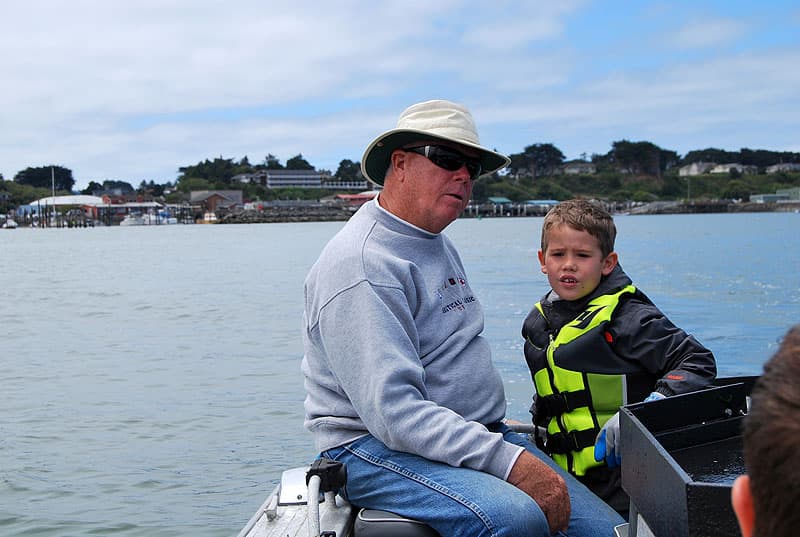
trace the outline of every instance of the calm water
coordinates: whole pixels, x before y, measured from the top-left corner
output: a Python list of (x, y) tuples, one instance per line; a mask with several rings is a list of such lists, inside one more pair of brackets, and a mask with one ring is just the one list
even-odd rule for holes
[[(284, 467), (302, 465), (313, 456), (310, 437), (302, 428), (301, 319), (303, 277), (325, 243), (343, 223), (227, 225), (0, 231), (0, 536), (118, 535), (123, 536), (234, 536), (272, 489)], [(617, 217), (619, 250), (623, 267), (668, 316), (715, 351), (722, 375), (757, 374), (787, 328), (800, 320), (800, 215), (792, 213), (772, 214)], [(507, 385), (509, 416), (525, 420), (531, 389), (518, 332), (526, 313), (547, 287), (536, 260), (541, 218), (459, 220), (446, 231), (460, 248), (470, 279), (487, 312), (486, 332)]]

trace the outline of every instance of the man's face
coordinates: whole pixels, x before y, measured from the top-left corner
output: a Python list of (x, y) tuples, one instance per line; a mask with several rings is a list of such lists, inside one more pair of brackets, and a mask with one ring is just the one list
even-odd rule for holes
[[(397, 203), (393, 212), (408, 222), (433, 233), (439, 233), (461, 214), (470, 200), (473, 182), (465, 165), (456, 170), (448, 170), (436, 164), (424, 155), (411, 151), (400, 149), (393, 152), (393, 161), (397, 183), (397, 195), (393, 196)], [(453, 144), (426, 142), (430, 145), (437, 145), (456, 152), (466, 157), (477, 158), (478, 153), (471, 149)], [(411, 148), (425, 144), (411, 144)]]

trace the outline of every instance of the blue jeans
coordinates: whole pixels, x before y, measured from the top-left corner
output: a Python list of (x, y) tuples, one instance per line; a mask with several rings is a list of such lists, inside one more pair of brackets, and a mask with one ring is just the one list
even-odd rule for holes
[[(339, 493), (356, 506), (389, 511), (423, 522), (434, 528), (443, 537), (526, 537), (550, 535), (546, 517), (532, 498), (512, 485), (490, 474), (466, 468), (458, 468), (410, 454), (391, 450), (369, 434), (346, 445), (323, 452), (322, 456), (343, 462), (347, 469), (347, 484)], [(566, 535), (573, 537), (614, 537), (613, 527), (626, 522), (614, 510), (532, 444), (525, 435), (513, 432), (505, 424), (491, 428), (503, 434), (506, 441), (522, 446), (556, 470), (566, 481), (571, 501), (571, 519)]]

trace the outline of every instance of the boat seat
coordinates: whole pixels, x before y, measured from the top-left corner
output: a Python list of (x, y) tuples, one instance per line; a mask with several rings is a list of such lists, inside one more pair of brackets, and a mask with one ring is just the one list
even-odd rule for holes
[(426, 524), (386, 511), (370, 509), (360, 509), (357, 515), (354, 526), (354, 537), (439, 537), (438, 533)]

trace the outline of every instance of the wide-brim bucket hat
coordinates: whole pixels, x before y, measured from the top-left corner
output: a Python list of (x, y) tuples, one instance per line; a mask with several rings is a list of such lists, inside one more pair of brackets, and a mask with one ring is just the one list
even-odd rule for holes
[(478, 151), (482, 170), (481, 175), (488, 175), (508, 165), (511, 161), (508, 157), (482, 146), (479, 140), (475, 123), (470, 112), (462, 105), (444, 100), (431, 100), (412, 105), (402, 112), (398, 120), (397, 127), (381, 134), (373, 140), (366, 149), (361, 160), (362, 173), (371, 181), (382, 186), (390, 163), (390, 156), (394, 150), (415, 142), (438, 141), (445, 141), (469, 147)]

